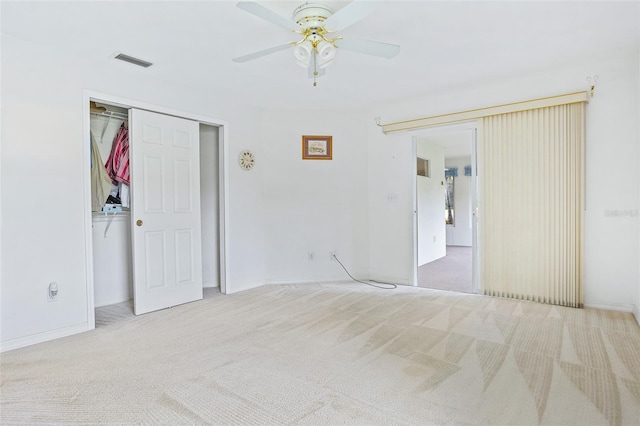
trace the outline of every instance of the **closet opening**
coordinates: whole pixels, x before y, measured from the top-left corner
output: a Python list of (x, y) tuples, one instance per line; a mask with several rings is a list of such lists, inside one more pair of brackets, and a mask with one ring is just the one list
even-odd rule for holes
[(205, 293), (220, 291), (220, 262), (219, 249), (220, 245), (219, 230), (219, 187), (220, 183), (219, 174), (219, 132), (217, 127), (200, 123), (200, 193), (202, 248), (202, 271), (203, 287), (209, 290)]
[[(91, 101), (90, 106), (91, 172), (91, 204), (93, 251), (93, 283), (95, 308), (129, 301), (133, 296), (132, 255), (129, 181), (128, 176), (124, 176), (126, 159), (122, 158), (122, 145), (117, 147), (119, 134), (121, 145), (128, 132), (128, 109), (112, 105), (101, 104)], [(117, 167), (122, 162), (121, 178), (117, 178)]]
[[(91, 166), (89, 175), (91, 199), (90, 228), (87, 234), (89, 329), (134, 315), (134, 311), (139, 314), (225, 293), (227, 289), (225, 284), (224, 201), (224, 141), (223, 124), (216, 125), (215, 121), (153, 112), (118, 102), (110, 102), (86, 96), (87, 103)], [(155, 166), (147, 168), (146, 160), (155, 158), (153, 153), (142, 157), (128, 148), (141, 141), (146, 131), (153, 126), (153, 122), (142, 123), (144, 117), (177, 122), (174, 132), (178, 137), (170, 148), (179, 154), (170, 153), (163, 161), (163, 173), (169, 170), (172, 174), (162, 174), (163, 184), (156, 184), (162, 179), (154, 178)], [(156, 217), (143, 215), (157, 196), (162, 202), (162, 212), (170, 214), (170, 222), (175, 220), (171, 214), (192, 210), (197, 211), (192, 220), (193, 227), (188, 229), (179, 223), (157, 238), (163, 232), (151, 228)], [(161, 306), (140, 302), (145, 293), (151, 293), (174, 277), (178, 292), (170, 292), (161, 297)], [(198, 140), (189, 159), (180, 157), (184, 142), (179, 135), (184, 134), (181, 123), (186, 123), (193, 131), (191, 136)], [(186, 299), (178, 294), (186, 284), (196, 285), (200, 288)], [(146, 180), (143, 187), (134, 183), (136, 177)], [(127, 164), (129, 153), (139, 159)], [(132, 205), (136, 199), (138, 194), (138, 212)], [(138, 123), (136, 129), (130, 129), (131, 122)], [(129, 182), (127, 173), (130, 165), (132, 170)], [(140, 247), (147, 253), (140, 256)], [(166, 266), (163, 260), (174, 263)], [(187, 189), (192, 192), (184, 196)]]

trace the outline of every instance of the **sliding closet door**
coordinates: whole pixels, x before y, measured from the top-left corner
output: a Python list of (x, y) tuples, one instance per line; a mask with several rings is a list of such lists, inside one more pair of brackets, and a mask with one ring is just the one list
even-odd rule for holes
[(199, 126), (197, 122), (140, 110), (132, 109), (130, 113), (130, 163), (132, 198), (131, 203), (134, 285), (134, 310), (136, 315), (202, 299), (202, 273), (199, 160)]

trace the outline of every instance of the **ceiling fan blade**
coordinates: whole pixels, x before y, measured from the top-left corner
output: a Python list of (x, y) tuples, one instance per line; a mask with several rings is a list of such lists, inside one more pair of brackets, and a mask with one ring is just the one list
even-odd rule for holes
[(300, 30), (300, 25), (265, 7), (256, 2), (250, 1), (239, 1), (236, 6), (241, 9), (267, 21), (293, 31)]
[(285, 44), (276, 46), (239, 57), (233, 59), (234, 62), (241, 63), (245, 62), (265, 56), (279, 51), (287, 49), (291, 47), (290, 42)]
[(350, 38), (337, 40), (335, 44), (338, 48), (348, 50), (359, 53), (376, 56), (389, 59), (392, 58), (398, 54), (400, 50), (400, 46), (396, 45), (368, 40), (354, 38), (348, 37)]
[(385, 1), (372, 1), (354, 0), (349, 4), (341, 9), (327, 19), (324, 23), (325, 28), (332, 31), (340, 31), (352, 25), (377, 10), (385, 4)]

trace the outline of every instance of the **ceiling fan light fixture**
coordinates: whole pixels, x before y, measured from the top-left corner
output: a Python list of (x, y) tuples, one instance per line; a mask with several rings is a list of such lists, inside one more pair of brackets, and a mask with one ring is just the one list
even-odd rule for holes
[(317, 52), (318, 65), (320, 68), (324, 68), (331, 64), (336, 55), (336, 47), (331, 43), (326, 41), (322, 41), (318, 43), (316, 48)]
[(309, 78), (313, 78), (313, 86), (317, 85), (316, 78), (325, 74), (324, 68), (332, 64), (336, 57), (337, 47), (341, 49), (389, 59), (395, 56), (399, 52), (400, 46), (368, 40), (346, 38), (332, 35), (350, 26), (381, 7), (384, 1), (358, 1), (354, 0), (334, 14), (331, 8), (323, 4), (307, 2), (297, 7), (293, 13), (293, 20), (288, 19), (255, 1), (245, 0), (237, 3), (237, 7), (258, 17), (300, 35), (301, 39), (297, 42), (292, 42), (259, 51), (233, 59), (234, 62), (244, 62), (262, 57), (286, 49), (293, 44), (294, 56), (298, 65), (307, 69)]
[(310, 63), (311, 57), (313, 51), (313, 47), (310, 42), (306, 41), (296, 45), (294, 49), (294, 55), (298, 64), (302, 67), (308, 68)]

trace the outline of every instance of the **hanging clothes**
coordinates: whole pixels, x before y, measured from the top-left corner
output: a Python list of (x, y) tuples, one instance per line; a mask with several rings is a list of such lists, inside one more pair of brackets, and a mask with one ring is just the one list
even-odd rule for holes
[(129, 185), (130, 176), (129, 171), (129, 150), (128, 129), (123, 122), (113, 141), (111, 152), (105, 165), (106, 169), (114, 184), (123, 183)]
[(112, 181), (106, 170), (101, 158), (98, 146), (92, 133), (90, 134), (91, 154), (91, 171), (92, 205), (92, 211), (101, 211), (101, 210), (109, 196), (112, 185)]

